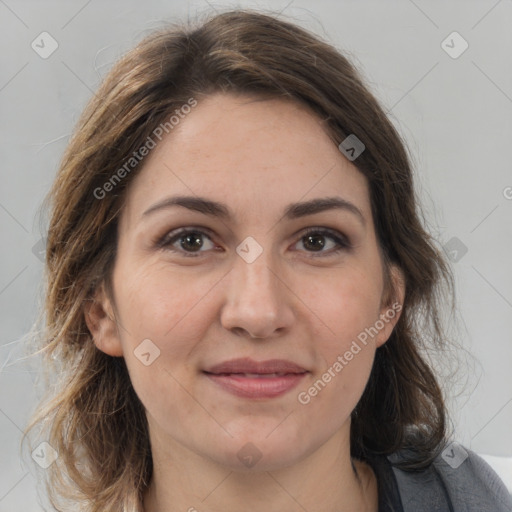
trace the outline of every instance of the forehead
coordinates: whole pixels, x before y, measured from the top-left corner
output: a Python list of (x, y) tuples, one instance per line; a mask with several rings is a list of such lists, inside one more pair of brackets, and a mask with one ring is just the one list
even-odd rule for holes
[(265, 100), (242, 96), (217, 94), (204, 99), (165, 136), (142, 162), (143, 166), (129, 188), (126, 205), (126, 216), (133, 222), (151, 205), (171, 195), (197, 195), (228, 204), (240, 220), (251, 214), (275, 216), (280, 213), (284, 205), (317, 197), (338, 196), (357, 204), (366, 216), (370, 215), (370, 209), (366, 179), (362, 173), (342, 155), (327, 133), (320, 119), (303, 106), (295, 102), (277, 99)]

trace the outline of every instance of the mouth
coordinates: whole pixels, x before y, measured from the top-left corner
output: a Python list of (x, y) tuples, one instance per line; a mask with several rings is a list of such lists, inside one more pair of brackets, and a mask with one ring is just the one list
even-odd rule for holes
[(203, 372), (208, 378), (222, 389), (238, 397), (257, 399), (264, 399), (277, 397), (285, 394), (298, 385), (299, 383), (309, 372), (301, 366), (290, 361), (276, 359), (259, 362), (247, 358), (243, 359), (236, 359), (216, 365)]

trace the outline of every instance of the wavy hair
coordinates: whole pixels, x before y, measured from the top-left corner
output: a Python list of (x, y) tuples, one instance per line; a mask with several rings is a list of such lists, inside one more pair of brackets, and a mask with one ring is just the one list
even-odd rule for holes
[(170, 24), (146, 37), (114, 65), (82, 113), (65, 152), (45, 205), (50, 211), (46, 248), (44, 326), (38, 349), (44, 356), (48, 393), (35, 410), (25, 436), (38, 425), (60, 456), (47, 470), (47, 491), (54, 509), (93, 512), (140, 510), (142, 499), (152, 475), (152, 459), (145, 411), (132, 386), (123, 357), (111, 357), (96, 348), (84, 319), (84, 307), (102, 282), (111, 295), (111, 276), (116, 254), (117, 226), (127, 189), (144, 162), (138, 164), (101, 199), (96, 192), (143, 146), (151, 132), (192, 97), (198, 100), (216, 92), (289, 99), (305, 105), (324, 121), (334, 145), (339, 145), (349, 134), (355, 134), (367, 147), (353, 164), (367, 177), (374, 223), (383, 261), (385, 282), (390, 286), (389, 271), (392, 263), (403, 271), (406, 289), (401, 317), (387, 342), (377, 350), (369, 381), (351, 419), (351, 453), (363, 459), (408, 448), (408, 456), (401, 466), (408, 471), (427, 466), (439, 452), (446, 435), (447, 414), (443, 394), (423, 349), (445, 347), (440, 305), (453, 289), (453, 278), (442, 252), (426, 229), (413, 185), (413, 174), (405, 143), (353, 64), (339, 50), (304, 29), (277, 16), (249, 10), (236, 10), (214, 15), (195, 25)]

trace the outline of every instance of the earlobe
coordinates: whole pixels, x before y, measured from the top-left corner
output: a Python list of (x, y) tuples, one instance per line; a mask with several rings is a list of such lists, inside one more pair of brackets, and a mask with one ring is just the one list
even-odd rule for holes
[(116, 357), (123, 356), (123, 352), (116, 321), (111, 303), (102, 284), (98, 289), (93, 297), (85, 305), (83, 310), (85, 321), (93, 339), (93, 341), (97, 348), (107, 354)]
[(390, 289), (386, 295), (381, 307), (379, 319), (380, 321), (379, 325), (381, 328), (375, 340), (377, 348), (383, 345), (389, 338), (393, 330), (401, 315), (403, 304), (405, 297), (405, 279), (402, 271), (398, 266), (392, 265), (390, 269), (390, 279), (391, 277)]

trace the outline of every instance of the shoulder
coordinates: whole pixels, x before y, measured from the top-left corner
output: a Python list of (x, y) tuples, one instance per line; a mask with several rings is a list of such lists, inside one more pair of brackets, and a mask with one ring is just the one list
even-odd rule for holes
[[(457, 443), (449, 443), (428, 468), (418, 472), (409, 472), (393, 467), (404, 512), (415, 511), (442, 512), (446, 511), (463, 512), (512, 512), (512, 498), (503, 483), (489, 465), (477, 454)], [(392, 463), (399, 462), (404, 456), (396, 453), (387, 458)]]

